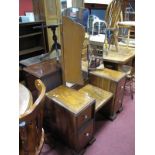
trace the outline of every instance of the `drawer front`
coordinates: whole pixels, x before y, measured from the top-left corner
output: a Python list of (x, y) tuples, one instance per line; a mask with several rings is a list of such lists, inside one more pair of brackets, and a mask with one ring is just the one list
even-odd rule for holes
[(78, 149), (81, 149), (85, 147), (92, 138), (93, 136), (94, 124), (94, 120), (90, 120), (85, 126), (85, 127), (80, 130), (78, 136), (78, 142), (79, 146)]
[(77, 118), (77, 127), (80, 128), (82, 127), (80, 126), (83, 126), (86, 122), (92, 118), (92, 108), (94, 107), (90, 106), (82, 112), (81, 113)]

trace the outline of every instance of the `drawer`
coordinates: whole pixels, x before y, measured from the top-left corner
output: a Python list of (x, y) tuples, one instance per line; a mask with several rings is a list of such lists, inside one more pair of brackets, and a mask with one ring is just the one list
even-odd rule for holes
[(84, 127), (85, 128), (83, 128), (79, 131), (78, 138), (79, 149), (84, 148), (93, 137), (94, 124), (94, 120), (90, 120)]
[(92, 118), (92, 108), (94, 107), (90, 106), (82, 112), (81, 112), (79, 116), (78, 114), (77, 121), (77, 127), (79, 128), (89, 120)]

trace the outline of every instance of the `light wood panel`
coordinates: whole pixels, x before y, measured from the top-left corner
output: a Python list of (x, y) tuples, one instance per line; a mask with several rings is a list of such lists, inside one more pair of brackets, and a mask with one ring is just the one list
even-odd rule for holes
[(113, 45), (112, 47), (111, 45), (109, 52), (108, 50), (108, 54), (107, 56), (104, 52), (103, 60), (104, 58), (104, 61), (111, 62), (119, 64), (124, 64), (126, 63), (135, 56), (135, 48), (128, 47), (128, 48), (124, 46), (120, 46), (118, 47), (119, 49), (117, 53), (116, 50)]
[[(91, 71), (89, 73), (93, 75), (95, 75), (99, 77), (104, 78), (104, 80), (108, 79), (106, 80), (112, 80), (117, 82), (121, 80), (124, 76), (125, 77), (126, 74), (118, 71), (113, 70), (106, 68), (103, 69)], [(88, 64), (88, 62), (86, 61), (82, 61), (82, 70), (86, 72), (87, 72)]]
[(72, 6), (75, 7), (84, 7), (84, 0), (72, 0)]
[(76, 23), (67, 17), (63, 17), (62, 20), (63, 24), (62, 25), (62, 40), (63, 46), (62, 48), (63, 62), (64, 76), (64, 80), (67, 82), (73, 83), (82, 84), (84, 83), (81, 68), (81, 56), (83, 45), (84, 40), (85, 36), (85, 30), (83, 26), (77, 23)]
[[(60, 0), (33, 0), (33, 8), (35, 16), (36, 19), (39, 20), (44, 20), (47, 26), (48, 25), (55, 24), (59, 24), (61, 20), (61, 9)], [(53, 37), (53, 35), (50, 29), (46, 28), (47, 29), (48, 43), (48, 49), (51, 50), (51, 47), (53, 43), (52, 35)], [(56, 32), (58, 39), (59, 44), (61, 40), (60, 39), (60, 27), (58, 27), (56, 31)]]
[(113, 95), (112, 93), (99, 88), (89, 84), (85, 86), (78, 91), (81, 92), (82, 92), (88, 95), (96, 100), (95, 111), (97, 111), (102, 107), (111, 99)]

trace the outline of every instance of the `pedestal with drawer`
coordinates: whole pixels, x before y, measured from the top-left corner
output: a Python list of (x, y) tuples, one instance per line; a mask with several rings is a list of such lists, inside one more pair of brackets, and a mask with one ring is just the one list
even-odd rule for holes
[(110, 107), (106, 106), (108, 107), (104, 108), (104, 113), (108, 113), (106, 114), (110, 115), (110, 119), (113, 120), (116, 118), (118, 111), (119, 113), (122, 109), (122, 105), (124, 93), (125, 78), (126, 78), (124, 73), (117, 71), (105, 68), (103, 70), (99, 70), (90, 72), (90, 83), (96, 86), (105, 90), (113, 93), (113, 101)]
[(104, 109), (104, 113), (107, 113), (108, 117), (109, 115), (111, 120), (112, 120), (116, 118), (118, 111), (119, 113), (122, 109), (122, 104), (124, 92), (125, 79), (126, 79), (125, 73), (124, 73), (117, 71), (105, 68), (101, 70), (92, 71), (89, 73), (90, 81), (91, 84), (100, 88), (102, 88), (102, 89), (113, 93), (113, 100), (112, 104), (107, 105), (106, 109), (105, 107)]
[(46, 93), (47, 98), (45, 114), (47, 129), (44, 130), (48, 132), (49, 132), (61, 141), (65, 142), (67, 145), (77, 153), (81, 152), (94, 137), (93, 138), (94, 126), (94, 122), (95, 104), (95, 100), (90, 97), (84, 93), (78, 91), (64, 86), (60, 86)]

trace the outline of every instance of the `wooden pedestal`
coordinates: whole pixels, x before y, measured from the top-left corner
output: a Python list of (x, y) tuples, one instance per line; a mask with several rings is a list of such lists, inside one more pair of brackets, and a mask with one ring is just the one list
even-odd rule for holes
[(46, 120), (45, 129), (46, 127), (46, 132), (49, 132), (54, 136), (65, 143), (78, 154), (86, 147), (93, 138), (94, 126), (94, 120), (95, 104), (95, 100), (89, 97), (84, 93), (78, 91), (64, 86), (60, 86), (48, 92), (47, 92), (46, 96), (47, 96), (45, 115)]

